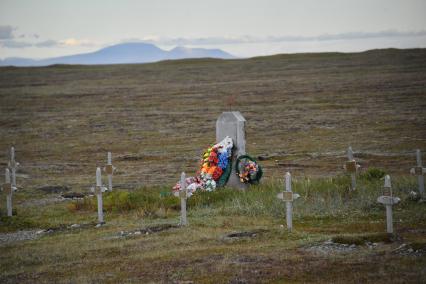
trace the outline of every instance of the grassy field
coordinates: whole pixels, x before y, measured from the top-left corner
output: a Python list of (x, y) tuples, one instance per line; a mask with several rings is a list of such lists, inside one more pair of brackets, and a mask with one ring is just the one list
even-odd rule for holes
[[(410, 191), (416, 190), (416, 179), (408, 175), (410, 167), (415, 165), (414, 149), (426, 150), (426, 49), (396, 50), (388, 49), (352, 54), (333, 53), (281, 55), (240, 60), (218, 60), (208, 59), (173, 61), (139, 65), (91, 66), (54, 66), (38, 68), (0, 67), (0, 161), (0, 168), (7, 165), (9, 147), (15, 144), (17, 161), (22, 164), (18, 171), (19, 192), (14, 195), (17, 217), (0, 219), (0, 283), (58, 282), (192, 282), (196, 283), (317, 282), (373, 282), (420, 283), (426, 280), (426, 205), (410, 199)], [(173, 197), (160, 197), (160, 192), (168, 191), (179, 178), (181, 170), (194, 175), (202, 151), (215, 139), (215, 122), (220, 113), (231, 109), (240, 111), (247, 120), (247, 152), (255, 157), (261, 156), (265, 175), (261, 185), (242, 193), (227, 189), (213, 193), (202, 193), (189, 200), (189, 228), (177, 228), (179, 204)], [(113, 151), (113, 163), (118, 169), (114, 177), (116, 192), (105, 196), (106, 226), (95, 228), (96, 208), (93, 198), (77, 201), (58, 201), (56, 193), (47, 193), (39, 188), (46, 186), (67, 186), (70, 191), (87, 193), (94, 183), (95, 168), (105, 164), (107, 151)], [(385, 235), (384, 207), (375, 202), (384, 180), (368, 175), (373, 167), (391, 175), (395, 194), (403, 200), (394, 209), (396, 235)], [(274, 196), (282, 187), (282, 175), (290, 169), (294, 178), (294, 190), (303, 196), (295, 204), (294, 232), (289, 233), (285, 230), (284, 207)], [(362, 167), (358, 192), (349, 192), (349, 178), (343, 175), (342, 167), (348, 145), (352, 146)], [(31, 240), (14, 241), (11, 234), (23, 230), (32, 235)], [(4, 214), (5, 194), (1, 194), (0, 212)], [(228, 102), (232, 96), (236, 101), (231, 107)]]
[[(18, 207), (18, 215), (10, 219), (2, 217), (2, 231), (31, 230), (45, 229), (36, 239), (17, 242), (2, 242), (0, 262), (1, 272), (0, 283), (66, 282), (79, 283), (105, 282), (224, 283), (294, 282), (331, 283), (365, 282), (374, 283), (422, 283), (426, 278), (426, 238), (425, 204), (410, 199), (409, 192), (416, 189), (414, 178), (394, 180), (393, 193), (403, 201), (394, 207), (395, 232), (392, 236), (385, 234), (384, 207), (374, 201), (380, 193), (382, 180), (360, 178), (358, 191), (350, 192), (347, 188), (349, 177), (341, 176), (335, 178), (317, 179), (296, 179), (293, 183), (295, 191), (301, 194), (301, 198), (294, 203), (294, 230), (290, 234), (286, 229), (283, 203), (274, 197), (282, 186), (282, 181), (269, 182), (250, 188), (246, 193), (224, 188), (215, 192), (201, 192), (189, 199), (189, 227), (177, 227), (179, 219), (179, 201), (172, 197), (160, 197), (161, 188), (145, 188), (131, 191), (121, 190), (104, 195), (106, 225), (99, 228), (93, 227), (96, 216), (96, 205), (94, 197), (51, 205)], [(73, 224), (81, 225), (74, 229)]]

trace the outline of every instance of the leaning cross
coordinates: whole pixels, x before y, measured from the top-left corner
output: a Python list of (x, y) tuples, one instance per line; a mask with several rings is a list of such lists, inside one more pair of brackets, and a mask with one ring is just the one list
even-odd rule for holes
[(107, 164), (104, 168), (104, 170), (108, 176), (108, 187), (109, 191), (112, 191), (112, 176), (114, 172), (116, 169), (112, 164), (112, 157), (111, 152), (108, 152), (107, 159)]
[(187, 220), (186, 205), (186, 201), (188, 197), (188, 194), (186, 186), (186, 177), (184, 172), (182, 172), (180, 182), (180, 189), (179, 191), (174, 193), (175, 196), (180, 197), (181, 201), (181, 212), (180, 225), (183, 226), (189, 225), (188, 224)]
[(285, 175), (285, 191), (281, 192), (277, 194), (277, 198), (282, 200), (286, 202), (286, 215), (287, 227), (290, 232), (292, 229), (292, 202), (300, 197), (300, 195), (298, 194), (293, 193), (291, 187), (291, 175), (288, 171)]
[(11, 182), (12, 186), (16, 187), (16, 169), (18, 168), (19, 164), (19, 163), (15, 161), (15, 148), (12, 146), (10, 150), (10, 160), (8, 164), (9, 167), (11, 171), (12, 176), (12, 180)]
[(229, 110), (231, 113), (232, 109), (232, 108), (235, 104), (236, 100), (236, 96), (234, 95), (230, 95), (227, 100), (227, 103), (229, 107)]
[(377, 202), (384, 204), (386, 207), (387, 232), (387, 233), (392, 234), (393, 232), (393, 225), (392, 210), (392, 206), (400, 202), (400, 198), (396, 197), (393, 197), (393, 193), (392, 192), (390, 176), (386, 174), (385, 179), (384, 188), (383, 192), (383, 196), (378, 197)]
[(16, 187), (11, 184), (10, 170), (7, 168), (5, 170), (5, 182), (3, 185), (2, 190), (6, 193), (7, 197), (6, 196), (7, 208), (7, 216), (11, 217), (13, 215), (12, 210), (12, 197), (13, 191), (16, 191)]
[(356, 175), (357, 171), (360, 166), (361, 165), (357, 164), (353, 156), (353, 152), (351, 146), (349, 146), (347, 151), (348, 161), (345, 163), (344, 167), (346, 171), (346, 172), (350, 173), (351, 177), (351, 189), (354, 190), (356, 189)]
[(415, 167), (410, 170), (410, 173), (414, 175), (417, 175), (419, 187), (419, 192), (421, 196), (424, 196), (424, 175), (426, 172), (426, 168), (423, 168), (422, 165), (421, 152), (418, 148), (416, 152), (417, 163), (417, 167)]
[(102, 193), (106, 191), (106, 187), (102, 186), (101, 174), (101, 170), (98, 166), (97, 168), (96, 173), (96, 186), (91, 188), (91, 191), (95, 193), (97, 197), (98, 212), (98, 216), (99, 224), (104, 224), (103, 211), (103, 206)]

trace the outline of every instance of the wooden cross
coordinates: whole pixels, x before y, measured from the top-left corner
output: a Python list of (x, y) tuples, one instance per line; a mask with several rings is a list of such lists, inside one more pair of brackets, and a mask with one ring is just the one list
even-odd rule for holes
[(277, 198), (282, 200), (286, 202), (286, 217), (287, 227), (290, 232), (292, 229), (292, 202), (300, 197), (300, 195), (298, 194), (293, 193), (291, 187), (291, 175), (288, 171), (285, 175), (285, 191), (281, 192), (277, 194)]
[(422, 165), (421, 152), (418, 148), (416, 151), (417, 167), (412, 168), (409, 172), (413, 175), (417, 175), (419, 187), (419, 192), (421, 196), (424, 196), (424, 175), (426, 172), (426, 168), (423, 168)]
[(180, 224), (181, 226), (185, 226), (188, 225), (187, 218), (186, 205), (186, 201), (188, 197), (188, 194), (186, 186), (186, 177), (184, 172), (182, 172), (180, 182), (180, 190), (178, 191), (173, 194), (181, 199), (181, 211)]
[(227, 103), (229, 107), (229, 111), (232, 111), (232, 106), (235, 105), (236, 101), (236, 95), (230, 95), (227, 99)]
[(386, 215), (387, 229), (387, 233), (392, 234), (393, 232), (393, 223), (392, 210), (392, 206), (400, 202), (400, 198), (396, 197), (393, 197), (393, 193), (392, 192), (390, 176), (386, 174), (385, 178), (385, 182), (384, 184), (383, 195), (379, 197), (378, 196), (377, 202), (384, 204), (386, 207)]
[(111, 191), (112, 191), (112, 178), (113, 174), (116, 169), (112, 164), (112, 157), (111, 152), (108, 152), (107, 159), (107, 164), (104, 168), (105, 173), (108, 175), (108, 190)]
[(12, 197), (13, 191), (16, 191), (16, 187), (11, 184), (10, 170), (7, 168), (5, 170), (5, 182), (2, 187), (2, 189), (5, 193), (6, 194), (7, 216), (11, 217), (13, 215), (12, 210)]
[(102, 193), (106, 191), (108, 189), (102, 185), (101, 170), (98, 166), (97, 168), (96, 173), (96, 186), (91, 188), (91, 191), (95, 193), (97, 197), (98, 213), (98, 218), (99, 224), (104, 224), (103, 210), (103, 206)]
[(12, 179), (11, 183), (13, 187), (16, 187), (16, 170), (19, 166), (19, 163), (15, 161), (15, 148), (12, 146), (10, 150), (10, 160), (8, 163), (8, 167), (9, 167), (11, 171)]
[(353, 156), (353, 152), (351, 146), (349, 146), (348, 149), (347, 153), (348, 161), (345, 163), (344, 168), (348, 174), (349, 172), (351, 176), (351, 189), (354, 190), (356, 189), (356, 174), (360, 165), (356, 163), (356, 162)]

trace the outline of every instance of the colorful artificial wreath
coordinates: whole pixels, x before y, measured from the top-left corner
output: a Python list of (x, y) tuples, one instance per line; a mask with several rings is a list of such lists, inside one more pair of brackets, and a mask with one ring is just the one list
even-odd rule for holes
[[(231, 170), (231, 161), (233, 142), (231, 138), (227, 136), (220, 142), (208, 148), (202, 157), (200, 169), (196, 177), (190, 177), (185, 180), (187, 191), (188, 189), (188, 197), (192, 195), (195, 191), (200, 190), (211, 191), (215, 190), (217, 186), (224, 186), (228, 180)], [(180, 190), (180, 183), (177, 183), (173, 188), (174, 192)]]
[(243, 155), (239, 157), (238, 158), (236, 162), (236, 172), (242, 183), (248, 183), (252, 184), (257, 183), (259, 182), (263, 174), (263, 172), (260, 166), (254, 159), (247, 155)]
[[(196, 176), (186, 178), (185, 182), (189, 198), (196, 190), (212, 191), (219, 187), (225, 186), (228, 180), (232, 170), (232, 154), (233, 142), (231, 138), (228, 136), (220, 142), (208, 148), (203, 154), (200, 165), (200, 169)], [(260, 166), (254, 159), (247, 155), (243, 155), (238, 158), (236, 162), (236, 172), (242, 183), (258, 183), (263, 174)], [(180, 181), (173, 188), (173, 193), (181, 190)]]

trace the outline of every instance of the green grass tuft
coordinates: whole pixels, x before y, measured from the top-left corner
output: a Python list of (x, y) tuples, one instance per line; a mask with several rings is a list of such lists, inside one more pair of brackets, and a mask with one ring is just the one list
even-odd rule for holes
[(347, 244), (363, 245), (367, 242), (376, 243), (382, 242), (383, 243), (391, 243), (393, 240), (392, 235), (385, 233), (369, 233), (371, 234), (351, 235), (342, 235), (336, 236), (332, 238), (332, 241), (336, 243)]

